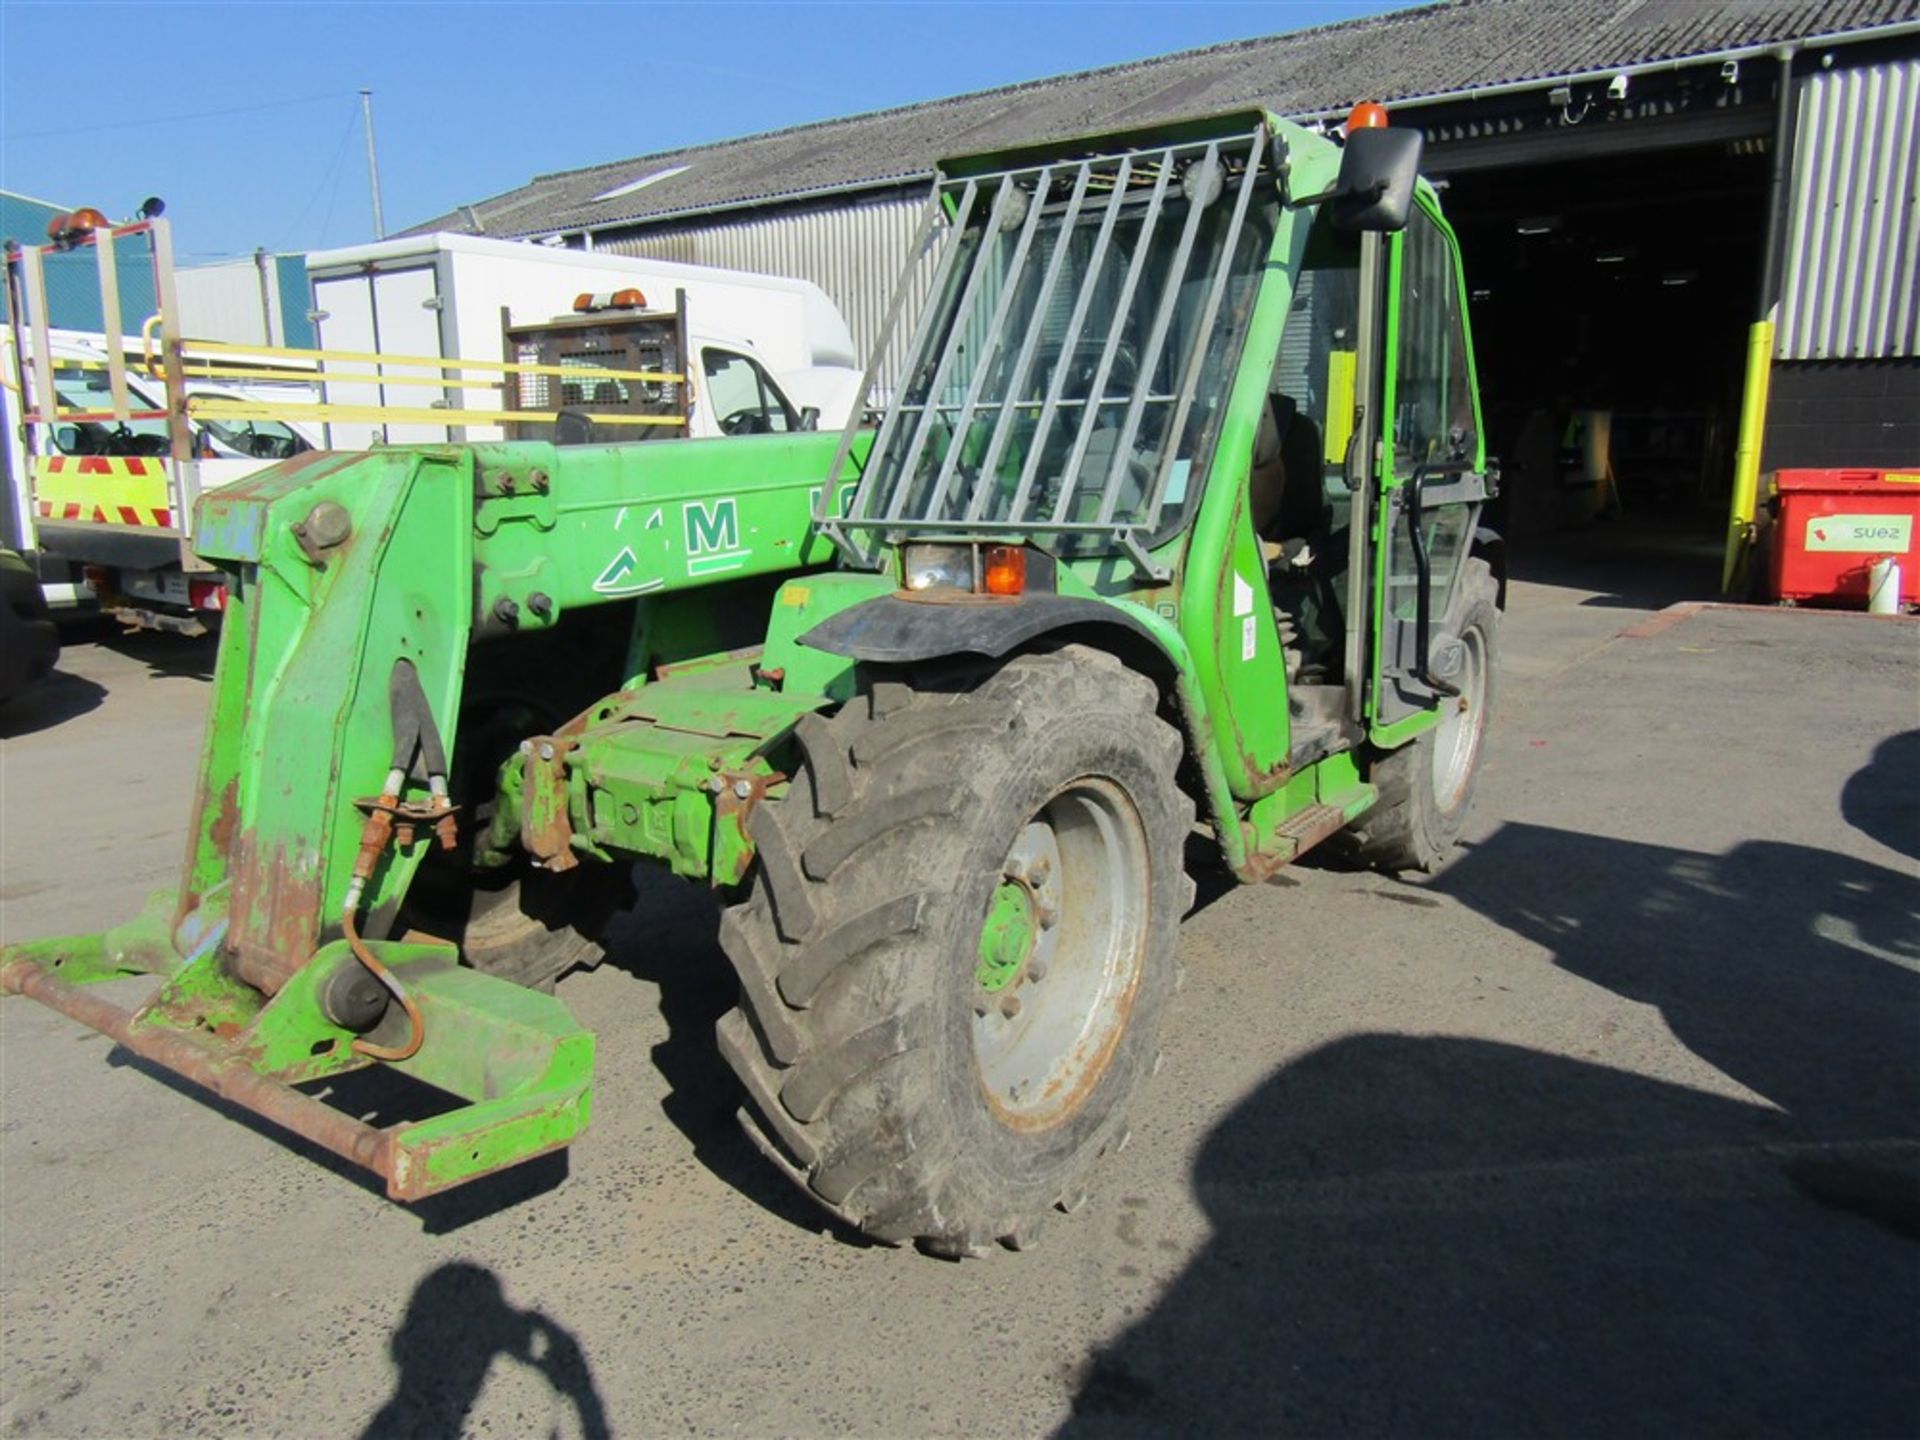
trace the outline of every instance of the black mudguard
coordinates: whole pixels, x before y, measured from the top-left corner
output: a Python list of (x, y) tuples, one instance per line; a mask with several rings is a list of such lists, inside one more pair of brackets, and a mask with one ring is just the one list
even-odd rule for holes
[(966, 652), (996, 659), (1047, 633), (1069, 627), (1097, 624), (1129, 630), (1156, 644), (1150, 630), (1119, 606), (1085, 598), (1032, 593), (1017, 599), (920, 600), (898, 595), (883, 596), (846, 609), (800, 636), (800, 644), (858, 661), (881, 663), (914, 663)]

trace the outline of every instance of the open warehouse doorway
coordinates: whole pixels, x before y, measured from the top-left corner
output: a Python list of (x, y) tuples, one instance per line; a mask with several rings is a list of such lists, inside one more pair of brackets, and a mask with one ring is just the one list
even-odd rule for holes
[(1490, 452), (1503, 464), (1503, 492), (1494, 521), (1514, 547), (1516, 559), (1546, 551), (1568, 555), (1582, 570), (1614, 568), (1620, 587), (1703, 597), (1716, 591), (1732, 488), (1748, 329), (1761, 279), (1769, 162), (1764, 141), (1745, 140), (1458, 170), (1445, 176), (1447, 210), (1461, 237)]

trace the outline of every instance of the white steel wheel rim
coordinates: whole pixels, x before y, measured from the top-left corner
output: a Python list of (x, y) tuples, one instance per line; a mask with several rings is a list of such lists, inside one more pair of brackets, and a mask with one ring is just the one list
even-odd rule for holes
[(1479, 626), (1470, 627), (1460, 638), (1462, 661), (1458, 677), (1459, 695), (1441, 697), (1441, 719), (1435, 731), (1432, 751), (1434, 798), (1443, 814), (1452, 814), (1464, 802), (1476, 765), (1485, 730), (1487, 669), (1485, 661), (1485, 637)]
[(981, 1089), (998, 1120), (1016, 1131), (1042, 1131), (1068, 1119), (1099, 1084), (1124, 1034), (1144, 967), (1147, 941), (1150, 873), (1144, 826), (1127, 792), (1110, 781), (1088, 776), (1061, 787), (1022, 828), (1003, 863), (1004, 875), (1028, 884), (1039, 912), (1052, 911), (1054, 924), (1038, 925), (1029, 957), (1014, 981), (992, 995), (975, 988), (972, 1043)]

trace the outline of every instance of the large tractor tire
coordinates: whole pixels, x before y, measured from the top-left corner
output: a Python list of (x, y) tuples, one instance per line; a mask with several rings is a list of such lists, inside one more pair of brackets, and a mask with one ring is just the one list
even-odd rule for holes
[(1344, 848), (1358, 862), (1392, 873), (1409, 870), (1433, 873), (1453, 851), (1471, 806), (1496, 697), (1499, 656), (1498, 588), (1490, 569), (1482, 560), (1469, 558), (1440, 631), (1459, 638), (1464, 648), (1458, 696), (1441, 698), (1441, 723), (1375, 763), (1371, 777), (1380, 794), (1375, 806), (1362, 817)]
[(720, 938), (741, 980), (741, 1004), (718, 1023), (719, 1044), (750, 1098), (741, 1119), (762, 1149), (827, 1209), (874, 1238), (956, 1256), (1027, 1244), (1050, 1208), (1074, 1209), (1096, 1160), (1126, 1140), (1125, 1111), (1137, 1084), (1155, 1065), (1160, 1017), (1176, 985), (1176, 926), (1193, 893), (1181, 860), (1194, 809), (1174, 780), (1183, 744), (1157, 712), (1156, 686), (1100, 650), (1074, 647), (878, 684), (830, 718), (810, 717), (797, 731), (804, 762), (785, 797), (758, 808), (750, 825), (759, 856), (746, 898), (724, 914)]

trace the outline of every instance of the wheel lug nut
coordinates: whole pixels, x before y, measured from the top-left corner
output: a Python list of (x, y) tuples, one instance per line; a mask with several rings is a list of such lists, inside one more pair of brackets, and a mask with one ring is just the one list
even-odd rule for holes
[(1021, 1003), (1017, 996), (1007, 995), (1001, 1000), (999, 1008), (1003, 1016), (1009, 1019), (1017, 1017), (1021, 1009)]
[(983, 994), (976, 994), (973, 1003), (973, 1010), (976, 1017), (983, 1017), (989, 1013), (991, 1008), (989, 998)]
[(1044, 961), (1036, 958), (1030, 960), (1025, 968), (1025, 980), (1036, 983), (1044, 979), (1047, 973), (1047, 967)]
[(1058, 924), (1059, 914), (1057, 907), (1043, 900), (1036, 900), (1035, 907), (1035, 917), (1043, 930), (1051, 930)]

